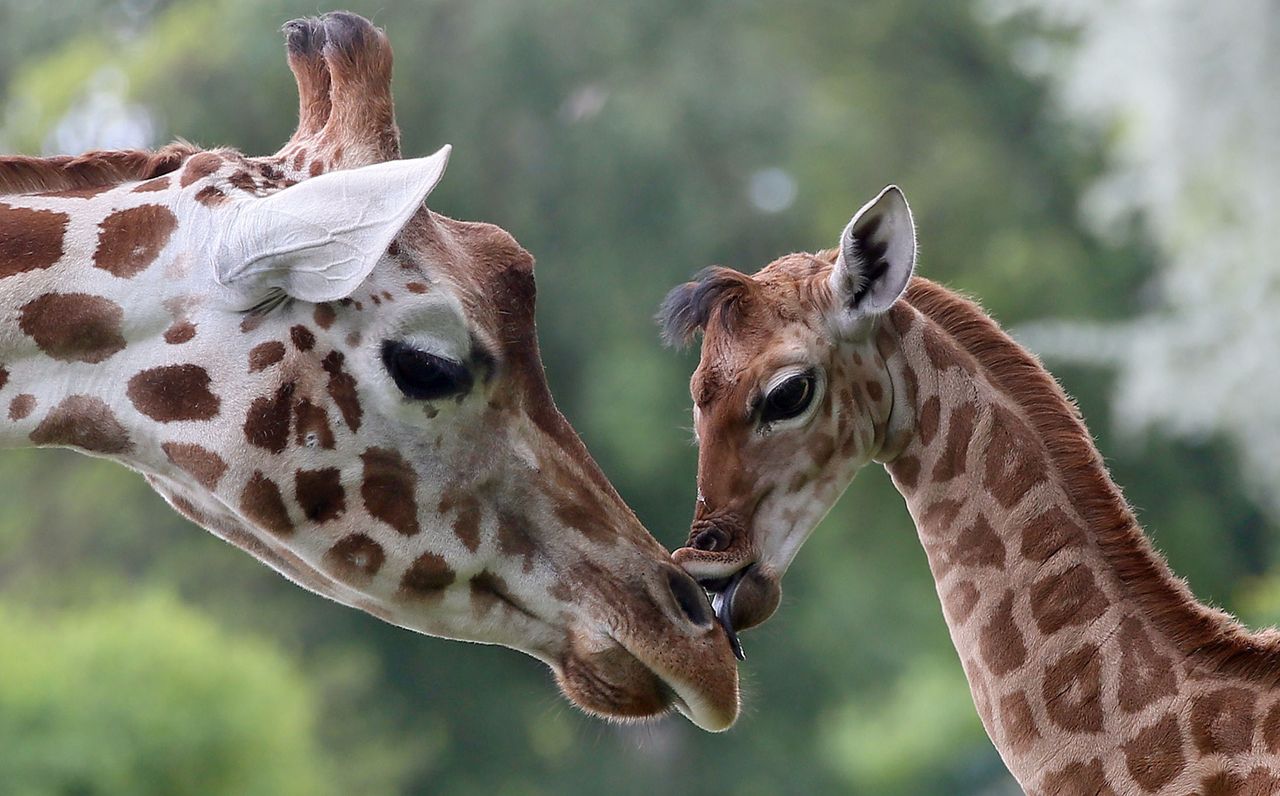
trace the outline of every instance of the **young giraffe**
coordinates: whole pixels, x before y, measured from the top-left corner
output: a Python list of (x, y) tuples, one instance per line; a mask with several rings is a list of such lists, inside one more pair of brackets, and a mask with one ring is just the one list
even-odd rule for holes
[(1273, 630), (1251, 635), (1229, 616), (1199, 604), (1149, 543), (1107, 471), (1076, 409), (1049, 373), (975, 304), (913, 274), (916, 245), (911, 213), (900, 191), (891, 186), (856, 214), (833, 252), (784, 256), (752, 276), (717, 267), (669, 293), (661, 316), (670, 341), (703, 332), (701, 361), (691, 381), (699, 441), (698, 498), (688, 547), (676, 551), (676, 561), (718, 593), (716, 610), (740, 628), (763, 622), (778, 606), (780, 579), (804, 540), (862, 466), (873, 460), (885, 464), (915, 521), (980, 718), (1009, 769), (1028, 792), (1043, 794), (1270, 794), (1280, 790), (1280, 637)]
[(400, 160), (390, 92), (391, 50), (383, 33), (358, 16), (333, 14), (286, 25), (289, 60), (301, 92), (299, 129), (279, 155), (260, 158), (175, 144), (157, 153), (101, 152), (74, 158), (0, 158), (0, 447), (67, 446), (138, 469), (177, 510), (310, 590), (421, 633), (513, 646), (550, 664), (565, 695), (590, 712), (617, 717), (648, 717), (676, 707), (705, 729), (720, 730), (734, 722), (738, 703), (735, 661), (703, 593), (622, 502), (553, 403), (545, 381), (535, 336), (533, 260), (505, 231), (491, 225), (450, 220), (421, 207), (445, 167), (448, 149), (420, 160)]

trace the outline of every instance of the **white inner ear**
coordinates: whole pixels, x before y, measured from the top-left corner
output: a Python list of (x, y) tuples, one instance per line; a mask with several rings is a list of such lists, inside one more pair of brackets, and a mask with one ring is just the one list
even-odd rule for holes
[(446, 146), (430, 157), (389, 162), (319, 175), (266, 197), (238, 203), (216, 246), (216, 281), (232, 292), (238, 303), (253, 307), (276, 290), (301, 301), (322, 302), (345, 298), (364, 281), (443, 175), (452, 148)]
[(856, 213), (841, 235), (839, 254), (831, 277), (833, 293), (839, 303), (839, 313), (853, 315), (850, 319), (886, 312), (905, 290), (914, 269), (916, 256), (916, 237), (910, 209), (901, 191), (891, 184)]

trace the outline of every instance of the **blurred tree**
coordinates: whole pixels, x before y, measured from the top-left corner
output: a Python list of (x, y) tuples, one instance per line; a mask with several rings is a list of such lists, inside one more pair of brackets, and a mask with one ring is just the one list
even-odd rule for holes
[(315, 695), (277, 649), (260, 641), (227, 634), (170, 598), (151, 594), (69, 612), (37, 612), (0, 603), (0, 636), (10, 641), (0, 648), (0, 778), (5, 793), (21, 796), (88, 794), (134, 796), (194, 793), (231, 796), (335, 793), (315, 736)]

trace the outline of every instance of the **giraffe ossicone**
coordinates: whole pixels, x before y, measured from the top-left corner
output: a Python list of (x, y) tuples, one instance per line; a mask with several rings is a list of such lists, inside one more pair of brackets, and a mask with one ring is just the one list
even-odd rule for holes
[(136, 468), (178, 511), (306, 588), (395, 624), (433, 635), (505, 645), (546, 661), (567, 697), (591, 713), (623, 720), (680, 710), (705, 729), (731, 726), (738, 711), (737, 664), (704, 595), (621, 500), (552, 401), (543, 373), (534, 326), (533, 259), (509, 234), (491, 224), (454, 221), (422, 205), (442, 175), (450, 150), (402, 161), (390, 93), (391, 50), (384, 33), (353, 14), (334, 13), (285, 25), (288, 58), (301, 94), (299, 128), (281, 151), (265, 158), (175, 144), (156, 152), (101, 152), (47, 159), (0, 157), (0, 447), (65, 446)]
[(668, 341), (684, 341), (701, 332), (701, 359), (691, 382), (699, 450), (698, 495), (689, 541), (674, 557), (706, 586), (727, 595), (717, 606), (737, 629), (765, 621), (778, 606), (781, 578), (811, 532), (862, 467), (874, 461), (885, 465), (914, 519), (980, 719), (1012, 774), (1032, 794), (1280, 793), (1280, 632), (1251, 633), (1228, 615), (1201, 605), (1153, 549), (1104, 464), (1076, 408), (1037, 359), (1017, 344), (977, 305), (913, 273), (916, 260), (914, 223), (902, 192), (890, 186), (855, 215), (833, 251), (783, 256), (752, 275), (712, 268), (670, 292), (660, 315)]

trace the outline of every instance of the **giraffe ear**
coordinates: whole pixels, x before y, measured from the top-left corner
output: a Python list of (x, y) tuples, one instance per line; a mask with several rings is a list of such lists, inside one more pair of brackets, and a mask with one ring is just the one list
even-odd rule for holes
[(268, 196), (237, 204), (235, 217), (225, 229), (216, 248), (216, 279), (246, 308), (256, 306), (281, 293), (295, 299), (310, 302), (333, 301), (347, 296), (364, 281), (399, 233), (418, 210), (442, 176), (451, 150), (447, 145), (433, 155), (421, 159), (397, 160), (322, 174)]
[(835, 312), (842, 328), (863, 317), (886, 312), (905, 290), (914, 269), (916, 256), (916, 239), (911, 211), (900, 189), (890, 184), (855, 214), (841, 236), (839, 251), (831, 276), (832, 293), (836, 303)]

